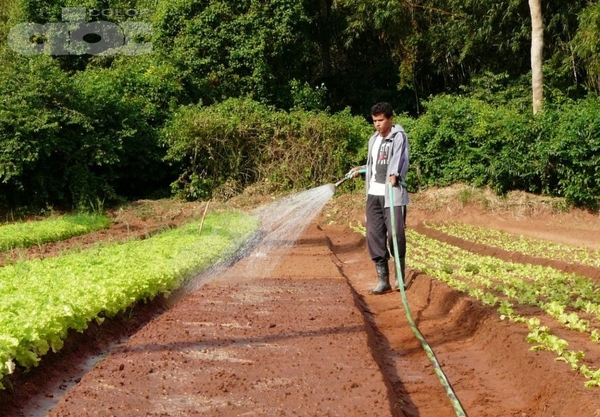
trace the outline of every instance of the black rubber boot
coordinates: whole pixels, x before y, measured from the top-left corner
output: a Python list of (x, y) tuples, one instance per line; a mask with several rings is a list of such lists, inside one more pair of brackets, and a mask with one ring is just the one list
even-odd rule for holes
[(396, 275), (396, 281), (398, 292), (400, 289), (400, 285), (402, 285), (403, 285), (405, 290), (407, 289), (406, 285), (405, 270), (405, 258), (399, 258), (400, 268), (400, 273), (402, 280), (402, 284), (398, 282), (398, 278)]
[(378, 281), (378, 285), (370, 291), (373, 294), (383, 294), (391, 291), (391, 287), (389, 281), (389, 268), (387, 260), (381, 260), (376, 263), (376, 269)]

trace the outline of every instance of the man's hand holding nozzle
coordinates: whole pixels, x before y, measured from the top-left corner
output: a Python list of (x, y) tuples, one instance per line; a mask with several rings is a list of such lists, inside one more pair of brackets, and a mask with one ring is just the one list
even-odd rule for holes
[(358, 178), (356, 177), (360, 176), (359, 168), (352, 168), (345, 176), (346, 178), (351, 179)]

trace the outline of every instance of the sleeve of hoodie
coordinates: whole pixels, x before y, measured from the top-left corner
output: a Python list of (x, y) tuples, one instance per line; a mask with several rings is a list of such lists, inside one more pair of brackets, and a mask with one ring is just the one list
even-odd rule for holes
[(393, 146), (393, 154), (388, 168), (389, 172), (389, 175), (394, 175), (398, 177), (399, 181), (405, 181), (409, 165), (409, 145), (406, 133), (400, 126), (399, 131), (395, 138)]

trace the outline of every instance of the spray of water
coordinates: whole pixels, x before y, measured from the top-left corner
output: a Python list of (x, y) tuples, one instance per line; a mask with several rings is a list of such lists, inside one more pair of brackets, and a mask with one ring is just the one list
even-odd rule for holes
[(295, 194), (255, 211), (255, 215), (260, 221), (263, 237), (259, 245), (250, 255), (252, 260), (245, 269), (245, 276), (256, 276), (259, 270), (261, 275), (267, 275), (276, 266), (277, 262), (295, 243), (299, 237), (335, 192), (335, 187), (330, 184)]
[[(230, 259), (213, 266), (200, 275), (189, 280), (171, 295), (167, 301), (167, 306), (173, 306), (184, 296), (200, 288), (205, 282), (222, 273), (227, 266), (241, 258), (245, 258), (249, 261), (243, 273), (246, 277), (265, 276), (275, 267), (277, 262), (286, 250), (290, 249), (301, 234), (321, 210), (335, 192), (335, 185), (330, 184), (297, 193), (258, 209), (253, 213), (260, 222), (260, 231), (242, 248)], [(25, 411), (25, 415), (32, 417), (43, 416), (58, 403), (64, 393), (63, 383), (59, 386), (49, 388), (54, 392), (50, 401), (47, 394), (32, 398)], [(117, 346), (121, 344), (126, 340), (119, 340), (108, 352), (104, 352), (100, 355), (88, 358), (78, 371), (70, 377), (74, 380), (78, 376), (82, 376), (98, 362)]]
[(224, 269), (236, 261), (245, 258), (245, 266), (241, 274), (246, 277), (267, 276), (275, 267), (280, 259), (294, 244), (306, 228), (320, 212), (323, 207), (335, 193), (335, 187), (332, 183), (297, 193), (275, 201), (268, 205), (260, 207), (252, 213), (259, 221), (260, 227), (255, 236), (251, 239), (230, 258), (209, 268), (201, 274), (189, 280), (169, 297), (169, 304), (174, 306), (184, 295), (194, 292), (210, 279), (223, 273)]

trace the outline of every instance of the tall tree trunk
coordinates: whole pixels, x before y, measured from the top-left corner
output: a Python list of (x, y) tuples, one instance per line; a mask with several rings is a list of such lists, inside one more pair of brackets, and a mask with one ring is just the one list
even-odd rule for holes
[(533, 107), (533, 113), (536, 114), (542, 109), (543, 101), (543, 72), (542, 68), (543, 58), (543, 26), (541, 4), (541, 0), (529, 0), (529, 4), (531, 16), (532, 26), (531, 59), (532, 77)]

